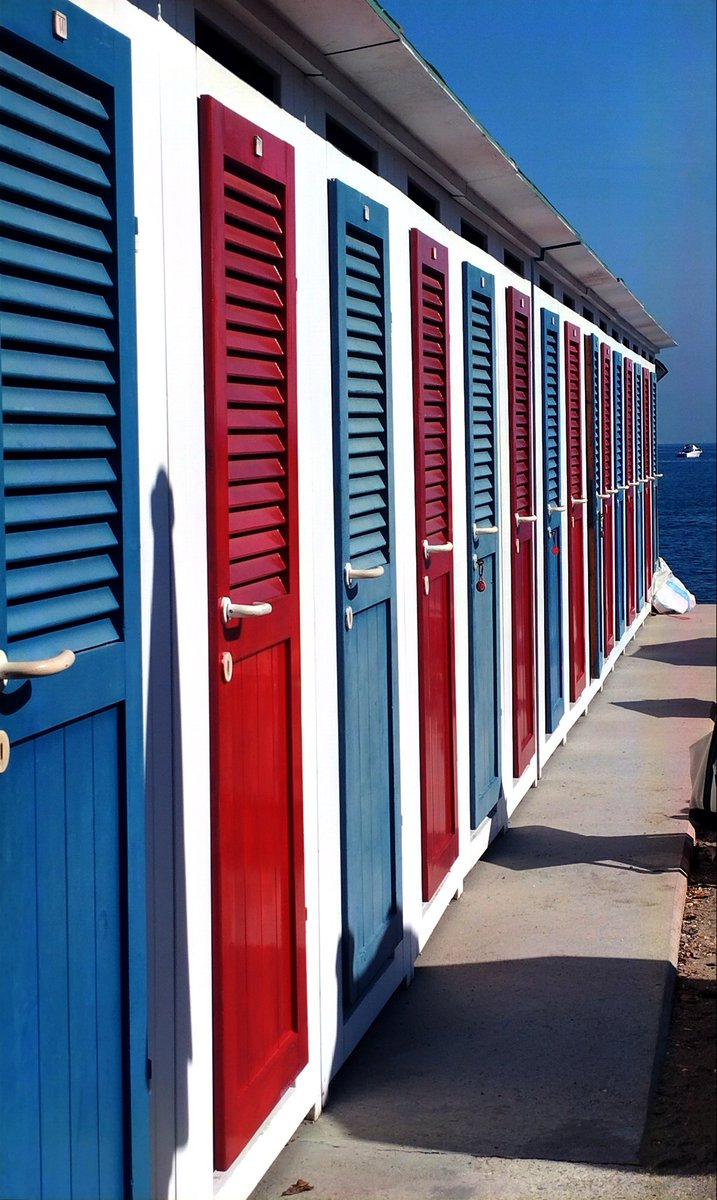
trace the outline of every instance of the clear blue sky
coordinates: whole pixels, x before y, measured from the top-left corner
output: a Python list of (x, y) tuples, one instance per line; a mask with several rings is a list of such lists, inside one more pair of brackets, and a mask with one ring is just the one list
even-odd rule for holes
[(660, 355), (671, 372), (659, 388), (660, 441), (717, 441), (715, 380), (715, 0), (477, 0), (381, 0), (425, 59), (435, 66), (458, 97), (614, 273), (619, 276), (680, 345)]

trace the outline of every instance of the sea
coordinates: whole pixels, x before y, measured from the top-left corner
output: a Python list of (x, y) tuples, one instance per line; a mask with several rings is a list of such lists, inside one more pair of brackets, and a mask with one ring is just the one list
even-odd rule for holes
[(713, 443), (700, 443), (704, 452), (698, 459), (681, 459), (676, 457), (681, 444), (661, 444), (658, 448), (658, 470), (663, 476), (658, 483), (659, 529), (659, 554), (699, 603), (717, 603), (717, 446)]

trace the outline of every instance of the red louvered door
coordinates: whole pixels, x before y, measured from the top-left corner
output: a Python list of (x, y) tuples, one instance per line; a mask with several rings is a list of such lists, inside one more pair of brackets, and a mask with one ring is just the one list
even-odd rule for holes
[(604, 653), (606, 657), (615, 646), (615, 520), (614, 503), (615, 491), (613, 414), (612, 399), (612, 357), (610, 347), (604, 343), (601, 347), (600, 370), (601, 402), (602, 406), (603, 472), (602, 510), (603, 536)]
[(510, 421), (511, 481), (512, 606), (513, 752), (514, 776), (520, 776), (527, 766), (535, 749), (534, 591), (535, 515), (532, 417), (531, 324), (530, 298), (510, 287), (507, 292), (508, 372)]
[(635, 498), (636, 488), (635, 428), (634, 411), (634, 363), (626, 358), (624, 364), (625, 418), (626, 476), (627, 497), (626, 508), (627, 580), (628, 612), (628, 626), (634, 621), (636, 614), (637, 597), (636, 588), (636, 506)]
[(642, 394), (643, 416), (642, 428), (643, 440), (643, 454), (645, 489), (645, 541), (644, 564), (645, 578), (644, 582), (645, 596), (651, 595), (653, 568), (653, 498), (654, 476), (652, 424), (651, 386), (650, 373), (647, 368), (642, 368), (643, 374)]
[(453, 611), (453, 554), (450, 501), (451, 485), (450, 411), (449, 406), (447, 285), (448, 251), (415, 229), (411, 231), (412, 310), (417, 561), (420, 746), (423, 868), (423, 899), (428, 900), (434, 894), (457, 855), (458, 843), (455, 785), (455, 700)]
[(587, 679), (585, 628), (585, 508), (587, 502), (585, 488), (582, 443), (582, 397), (580, 332), (578, 326), (565, 322), (565, 366), (568, 456), (569, 518), (570, 694), (571, 701), (575, 702), (583, 691)]
[(212, 779), (215, 1067), (215, 1156), (218, 1169), (227, 1169), (307, 1061), (301, 776), (294, 312), (293, 150), (205, 96), (201, 102), (201, 166), (205, 309)]

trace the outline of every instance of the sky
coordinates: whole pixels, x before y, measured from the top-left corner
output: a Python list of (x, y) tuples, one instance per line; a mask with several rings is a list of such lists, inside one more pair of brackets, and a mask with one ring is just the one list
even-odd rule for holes
[(715, 142), (715, 0), (496, 0), (381, 0), (386, 10), (403, 28), (404, 34), (526, 175), (679, 344), (658, 354), (670, 372), (659, 386), (659, 441), (717, 441), (715, 322)]

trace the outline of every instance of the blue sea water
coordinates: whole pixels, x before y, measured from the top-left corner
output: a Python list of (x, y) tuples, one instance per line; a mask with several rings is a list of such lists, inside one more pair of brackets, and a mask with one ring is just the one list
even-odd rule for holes
[(717, 603), (717, 445), (702, 443), (703, 453), (699, 459), (680, 459), (675, 456), (681, 445), (663, 444), (658, 447), (658, 470), (663, 476), (658, 485), (659, 523), (659, 553), (675, 574), (694, 595), (698, 603)]

